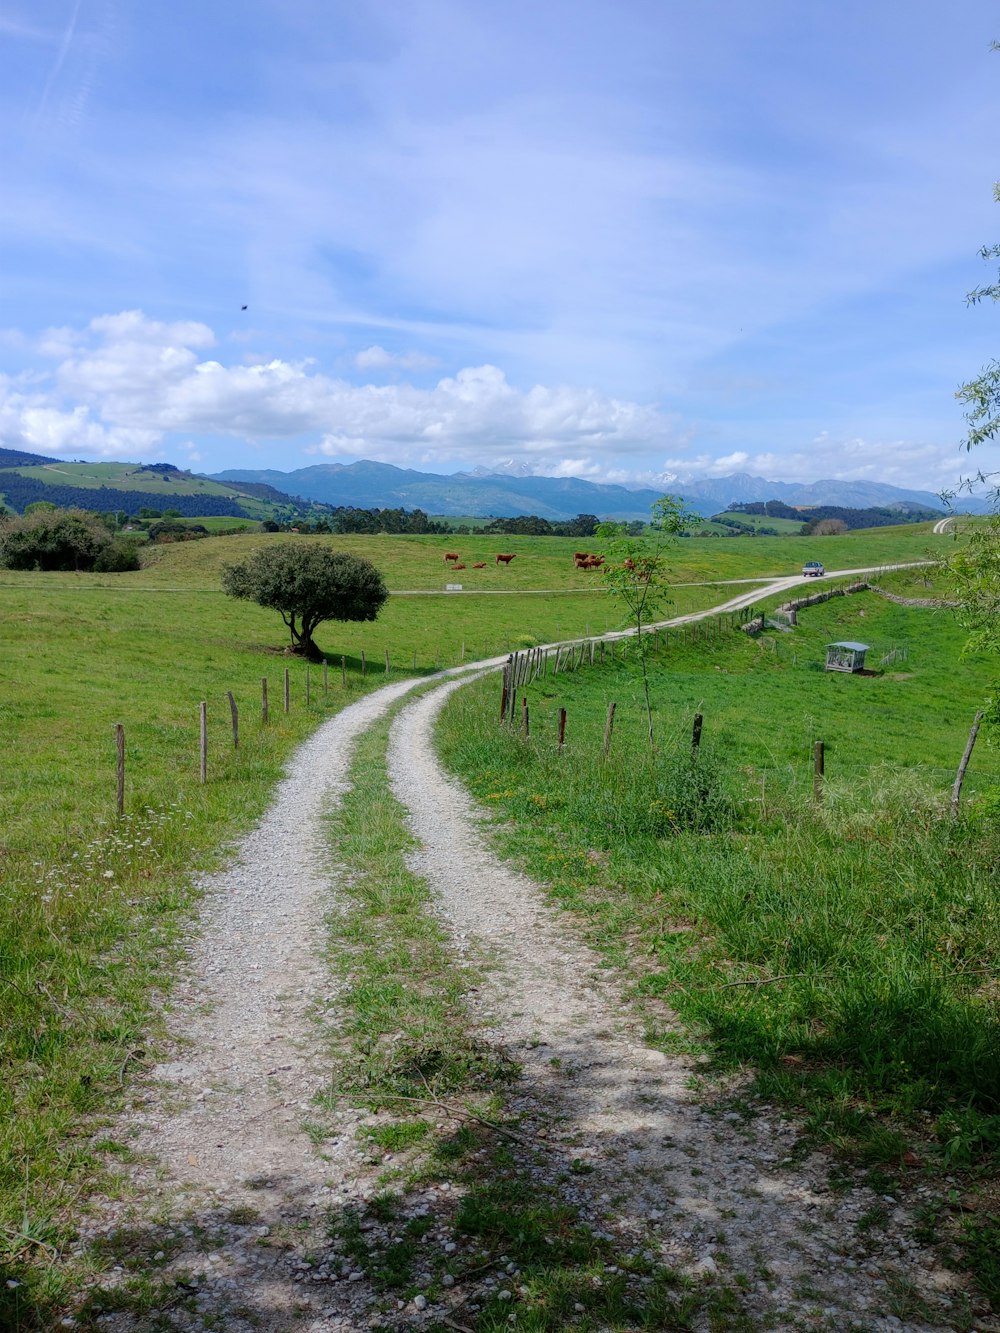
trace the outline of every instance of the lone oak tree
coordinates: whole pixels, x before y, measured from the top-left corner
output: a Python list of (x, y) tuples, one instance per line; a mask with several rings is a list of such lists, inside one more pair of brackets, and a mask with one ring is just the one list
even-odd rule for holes
[(283, 543), (257, 550), (243, 562), (223, 567), (222, 586), (227, 594), (279, 612), (290, 633), (292, 652), (315, 658), (320, 656), (312, 636), (318, 626), (326, 620), (353, 621), (375, 620), (389, 593), (378, 570), (368, 559), (319, 546)]

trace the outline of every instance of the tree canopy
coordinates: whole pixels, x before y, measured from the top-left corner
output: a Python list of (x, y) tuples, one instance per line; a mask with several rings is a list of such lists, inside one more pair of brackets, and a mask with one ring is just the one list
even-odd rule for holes
[[(994, 440), (1000, 430), (1000, 361), (994, 359), (981, 370), (978, 376), (960, 387), (955, 396), (966, 406), (966, 419), (969, 429), (965, 442), (966, 449)], [(972, 306), (985, 300), (1000, 301), (1000, 272), (997, 280), (974, 289), (967, 294), (967, 302)], [(979, 256), (985, 261), (1000, 259), (1000, 243), (982, 247)], [(994, 197), (1000, 203), (1000, 181), (994, 187)]]
[(263, 607), (278, 611), (290, 633), (292, 651), (306, 656), (319, 657), (312, 635), (323, 621), (369, 621), (375, 619), (389, 594), (380, 573), (372, 563), (364, 558), (313, 544), (282, 543), (258, 549), (244, 561), (223, 568), (222, 589), (230, 596), (254, 602)]
[(0, 524), (0, 565), (19, 570), (120, 572), (140, 567), (135, 544), (115, 538), (97, 515), (76, 509), (65, 510), (38, 504), (22, 517), (5, 518)]

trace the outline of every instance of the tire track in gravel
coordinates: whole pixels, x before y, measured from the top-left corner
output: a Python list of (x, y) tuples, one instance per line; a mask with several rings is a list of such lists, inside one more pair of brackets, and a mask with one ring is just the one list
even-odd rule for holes
[[(108, 1201), (80, 1226), (83, 1239), (91, 1242), (130, 1231), (150, 1270), (193, 1282), (178, 1291), (198, 1290), (198, 1315), (174, 1309), (168, 1326), (192, 1330), (223, 1325), (229, 1332), (288, 1329), (294, 1316), (327, 1310), (310, 1328), (339, 1331), (368, 1326), (361, 1313), (374, 1299), (366, 1282), (340, 1283), (319, 1303), (307, 1293), (305, 1253), (322, 1239), (327, 1210), (363, 1201), (368, 1182), (353, 1135), (362, 1117), (346, 1108), (336, 1116), (338, 1134), (318, 1151), (302, 1124), (317, 1112), (311, 1100), (329, 1081), (329, 1056), (323, 1052), (313, 1016), (317, 1002), (336, 1000), (324, 958), (324, 920), (336, 904), (337, 876), (321, 819), (346, 791), (354, 744), (397, 700), (424, 681), (412, 679), (385, 686), (338, 712), (297, 749), (261, 823), (241, 840), (229, 865), (201, 881), (204, 896), (179, 982), (170, 993), (170, 1026), (177, 1058), (152, 1068), (144, 1104), (117, 1127), (139, 1159), (131, 1173), (137, 1201)], [(138, 1331), (148, 1326), (127, 1314), (100, 1316), (101, 1328)], [(118, 1268), (102, 1286), (113, 1287), (126, 1279)]]
[[(550, 1119), (549, 1143), (564, 1146), (563, 1171), (578, 1158), (594, 1168), (585, 1185), (573, 1182), (585, 1216), (612, 1229), (634, 1248), (651, 1247), (667, 1264), (710, 1280), (725, 1270), (751, 1277), (744, 1307), (762, 1328), (898, 1329), (921, 1333), (957, 1327), (948, 1315), (958, 1280), (909, 1239), (913, 1226), (905, 1208), (894, 1200), (884, 1232), (863, 1236), (856, 1223), (867, 1209), (884, 1203), (863, 1186), (833, 1197), (827, 1183), (829, 1162), (822, 1154), (793, 1163), (788, 1159), (798, 1133), (774, 1107), (748, 1125), (735, 1113), (720, 1117), (698, 1104), (686, 1090), (694, 1067), (690, 1060), (666, 1056), (642, 1044), (641, 1019), (622, 1003), (594, 953), (576, 938), (568, 921), (546, 905), (540, 888), (496, 858), (477, 826), (483, 818), (460, 783), (445, 775), (433, 754), (434, 718), (461, 681), (443, 685), (401, 709), (392, 727), (388, 763), (395, 796), (409, 809), (412, 830), (421, 845), (411, 858), (412, 870), (427, 881), (458, 942), (472, 937), (497, 960), (476, 1001), (484, 1036), (508, 1048), (525, 1070), (523, 1094)], [(889, 1313), (892, 1283), (911, 1283), (934, 1311), (933, 1322), (903, 1321)]]
[(203, 880), (202, 933), (189, 960), (195, 993), (187, 997), (182, 1033), (188, 1056), (153, 1069), (153, 1078), (187, 1094), (188, 1102), (165, 1123), (150, 1124), (139, 1145), (169, 1160), (176, 1179), (206, 1188), (228, 1188), (232, 1181), (291, 1172), (301, 1179), (321, 1177), (321, 1165), (297, 1127), (308, 1108), (309, 1092), (320, 1088), (323, 1076), (311, 1049), (309, 1008), (330, 989), (323, 961), (323, 920), (331, 905), (329, 861), (321, 820), (347, 789), (347, 775), (355, 742), (402, 696), (420, 682), (411, 680), (384, 687), (336, 714), (299, 748), (261, 823), (241, 841), (236, 858), (224, 869)]

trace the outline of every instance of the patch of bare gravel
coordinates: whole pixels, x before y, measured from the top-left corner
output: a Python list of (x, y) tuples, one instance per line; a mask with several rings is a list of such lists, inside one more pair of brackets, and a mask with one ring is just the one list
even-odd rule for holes
[[(903, 1329), (919, 1333), (963, 1327), (963, 1296), (958, 1279), (912, 1239), (912, 1210), (921, 1196), (879, 1198), (863, 1186), (831, 1194), (825, 1156), (793, 1159), (797, 1128), (774, 1107), (758, 1106), (752, 1120), (703, 1105), (689, 1092), (693, 1067), (688, 1060), (654, 1051), (641, 1040), (641, 1019), (623, 1004), (598, 959), (575, 935), (571, 923), (547, 906), (540, 888), (499, 861), (485, 845), (481, 815), (459, 783), (445, 775), (433, 755), (432, 732), (435, 716), (457, 683), (447, 684), (404, 707), (393, 726), (388, 765), (396, 797), (407, 807), (421, 850), (412, 856), (412, 869), (427, 880), (458, 942), (475, 939), (500, 961), (476, 1002), (484, 1035), (507, 1048), (525, 1069), (516, 1104), (557, 1152), (549, 1168), (553, 1180), (577, 1160), (594, 1169), (574, 1180), (568, 1194), (593, 1226), (711, 1283), (743, 1274), (745, 1310), (760, 1328)], [(999, 1327), (990, 1319), (972, 1324), (980, 1331)], [(934, 1315), (920, 1318), (920, 1300)]]

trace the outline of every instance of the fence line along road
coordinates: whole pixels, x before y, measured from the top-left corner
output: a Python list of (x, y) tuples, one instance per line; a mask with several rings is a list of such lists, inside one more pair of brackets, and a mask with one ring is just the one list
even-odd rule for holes
[[(753, 589), (706, 609), (643, 625), (643, 634), (712, 618), (741, 610), (758, 602), (763, 598), (773, 596), (803, 585), (815, 586), (815, 578), (798, 574), (774, 578), (762, 577), (752, 581), (756, 585)], [(636, 637), (636, 629), (627, 629), (582, 636), (536, 645), (531, 651), (550, 650), (586, 642), (616, 641)], [(936, 562), (924, 560), (829, 571), (823, 581), (932, 565)], [(471, 671), (486, 671), (506, 666), (510, 653), (443, 670), (442, 675), (451, 675)]]

